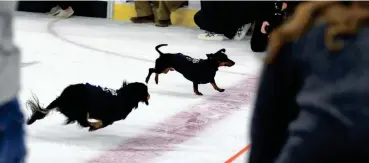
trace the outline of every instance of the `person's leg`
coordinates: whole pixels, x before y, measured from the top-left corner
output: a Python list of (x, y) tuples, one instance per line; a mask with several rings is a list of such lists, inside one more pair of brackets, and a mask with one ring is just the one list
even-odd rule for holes
[(261, 28), (263, 21), (255, 21), (255, 24), (251, 40), (250, 42), (252, 51), (257, 52), (264, 52), (266, 50), (268, 42), (268, 35), (261, 32)]
[(46, 2), (45, 0), (45, 3), (49, 4), (47, 5), (50, 9), (50, 11), (46, 13), (49, 15), (54, 16), (58, 14), (59, 14), (62, 9), (61, 6), (61, 2), (59, 1), (48, 1)]
[(238, 41), (243, 39), (246, 35), (252, 24), (253, 23), (250, 23), (243, 25), (237, 30), (235, 36), (234, 34), (233, 40), (238, 40)]
[(13, 100), (4, 104), (0, 108), (0, 163), (24, 163), (25, 159), (26, 151), (24, 136), (25, 133), (23, 123), (24, 125), (24, 118), (23, 114), (20, 109), (19, 104), (17, 99), (13, 99)]
[(154, 14), (152, 8), (152, 7), (149, 1), (141, 1), (135, 0), (134, 3), (135, 3), (135, 7), (137, 16), (130, 19), (133, 23), (145, 23), (154, 22)]
[(201, 10), (197, 12), (194, 17), (195, 24), (201, 29), (205, 31), (205, 33), (201, 34), (198, 35), (198, 39), (205, 40), (215, 40), (220, 41), (226, 39), (226, 38), (223, 34), (224, 31), (223, 24), (216, 20), (216, 19), (209, 15), (206, 15), (203, 10)]
[(161, 27), (166, 27), (172, 24), (170, 18), (171, 12), (175, 11), (176, 10), (181, 7), (184, 3), (184, 1), (159, 1), (158, 7), (155, 11), (156, 15), (155, 13), (156, 20), (155, 25)]
[(217, 19), (208, 14), (204, 13), (204, 11), (200, 10), (195, 14), (194, 19), (194, 21), (199, 28), (203, 30), (209, 31), (217, 33), (221, 33), (222, 34), (224, 30), (224, 27), (222, 23), (221, 25), (220, 21), (217, 21)]
[(71, 6), (72, 4), (71, 3), (73, 2), (67, 1), (59, 1), (59, 3), (58, 3), (60, 7), (64, 10)]
[(61, 1), (59, 4), (62, 10), (55, 16), (62, 18), (67, 18), (71, 17), (74, 13), (74, 11), (72, 7), (74, 6), (78, 6), (78, 2), (72, 1)]
[[(249, 13), (242, 10), (247, 3), (241, 2), (234, 2), (236, 1), (231, 2), (205, 1), (201, 1), (201, 10), (195, 14), (194, 19), (195, 23), (203, 30), (208, 31), (204, 34), (200, 34), (198, 39), (206, 39), (213, 40), (215, 39), (210, 39), (215, 37), (220, 39), (220, 37), (224, 38), (240, 40), (244, 37), (246, 33), (249, 26), (248, 24), (251, 22), (250, 16), (247, 16)], [(243, 11), (243, 15), (239, 15), (241, 10)]]

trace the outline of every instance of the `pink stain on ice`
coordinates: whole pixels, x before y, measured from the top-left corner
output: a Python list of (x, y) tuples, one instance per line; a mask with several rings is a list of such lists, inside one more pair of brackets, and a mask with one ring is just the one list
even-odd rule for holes
[(171, 117), (156, 125), (142, 134), (136, 137), (126, 141), (118, 146), (118, 147), (105, 152), (97, 158), (89, 161), (89, 163), (124, 163), (122, 162), (137, 163), (147, 162), (151, 159), (160, 156), (166, 152), (174, 150), (174, 145), (180, 144), (194, 137), (208, 126), (225, 118), (236, 111), (240, 110), (243, 105), (249, 104), (253, 101), (253, 97), (256, 90), (257, 78), (255, 77), (250, 77), (227, 89), (222, 93), (217, 93), (213, 96), (211, 96), (198, 103), (191, 106), (187, 111), (181, 112)]

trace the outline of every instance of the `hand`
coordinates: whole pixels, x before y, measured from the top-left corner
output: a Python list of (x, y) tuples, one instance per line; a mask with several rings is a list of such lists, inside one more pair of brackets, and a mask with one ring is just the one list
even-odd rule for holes
[(287, 3), (285, 2), (283, 2), (282, 5), (282, 9), (280, 10), (284, 11), (287, 7)]
[(267, 34), (266, 27), (271, 25), (266, 21), (264, 21), (261, 27), (261, 33), (266, 34)]

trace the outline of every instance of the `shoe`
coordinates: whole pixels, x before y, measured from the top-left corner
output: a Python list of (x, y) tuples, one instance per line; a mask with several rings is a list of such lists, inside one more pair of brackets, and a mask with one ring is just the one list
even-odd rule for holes
[(62, 10), (55, 16), (61, 18), (66, 18), (64, 19), (68, 18), (74, 14), (74, 9), (73, 11), (72, 7), (68, 7), (67, 9), (63, 10)]
[(248, 36), (252, 36), (254, 30), (255, 24), (256, 23), (252, 23), (246, 34)]
[(198, 35), (198, 39), (203, 40), (208, 40), (217, 41), (221, 41), (225, 39), (225, 36), (221, 35), (222, 34), (217, 34), (213, 32), (205, 31), (205, 33), (201, 34)]
[(171, 25), (171, 21), (169, 20), (157, 20), (159, 21), (155, 22), (155, 26), (160, 27), (167, 27)]
[(58, 14), (62, 11), (62, 8), (60, 6), (56, 6), (54, 7), (48, 12), (47, 13), (48, 15), (53, 16), (57, 15)]
[(154, 20), (154, 15), (148, 15), (150, 16), (136, 17), (132, 17), (130, 20), (134, 23), (153, 23), (155, 19)]
[(241, 40), (245, 37), (247, 32), (251, 25), (251, 23), (247, 24), (246, 24), (242, 26), (242, 27), (237, 30), (236, 34), (233, 38), (233, 40), (241, 41), (239, 40)]

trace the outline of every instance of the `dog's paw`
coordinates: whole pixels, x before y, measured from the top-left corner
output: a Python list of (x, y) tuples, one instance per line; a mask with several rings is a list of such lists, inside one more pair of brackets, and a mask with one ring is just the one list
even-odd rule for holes
[(89, 132), (92, 132), (100, 129), (104, 127), (98, 127), (90, 126), (89, 128)]
[(200, 92), (195, 92), (195, 94), (199, 96), (203, 96), (204, 95)]
[(220, 92), (224, 92), (226, 90), (224, 89), (220, 89), (219, 87), (218, 91)]
[(98, 129), (92, 126), (90, 126), (88, 131), (91, 132), (92, 132)]

